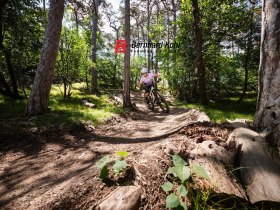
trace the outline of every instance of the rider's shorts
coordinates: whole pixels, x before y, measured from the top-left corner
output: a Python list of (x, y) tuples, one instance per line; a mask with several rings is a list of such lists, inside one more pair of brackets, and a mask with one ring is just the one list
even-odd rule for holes
[(152, 86), (153, 85), (148, 86), (144, 85), (146, 86), (143, 86), (143, 90), (145, 90), (145, 93), (149, 92)]

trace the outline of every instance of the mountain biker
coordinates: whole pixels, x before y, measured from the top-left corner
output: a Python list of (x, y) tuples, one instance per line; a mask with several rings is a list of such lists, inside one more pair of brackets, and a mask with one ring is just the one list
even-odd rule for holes
[(141, 73), (142, 75), (140, 79), (139, 84), (140, 88), (143, 88), (145, 92), (144, 95), (144, 96), (147, 100), (149, 93), (150, 89), (153, 85), (153, 80), (155, 77), (160, 78), (160, 74), (158, 72), (157, 74), (153, 73), (148, 73), (148, 72), (147, 68), (142, 68)]

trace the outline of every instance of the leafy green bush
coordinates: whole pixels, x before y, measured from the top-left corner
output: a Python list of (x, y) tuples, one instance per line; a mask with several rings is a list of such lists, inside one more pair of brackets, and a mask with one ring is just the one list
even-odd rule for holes
[(172, 155), (173, 166), (168, 168), (167, 174), (171, 176), (172, 182), (166, 181), (161, 187), (165, 192), (170, 193), (167, 197), (166, 200), (166, 208), (172, 208), (187, 209), (187, 207), (184, 201), (188, 193), (188, 182), (192, 174), (196, 174), (195, 175), (206, 179), (210, 182), (210, 179), (206, 171), (203, 167), (199, 165), (195, 165), (191, 167), (189, 167), (187, 163), (183, 158), (178, 155), (174, 155), (173, 157)]
[(103, 180), (108, 177), (110, 173), (110, 169), (113, 169), (115, 176), (117, 176), (128, 167), (128, 165), (126, 161), (124, 160), (129, 154), (128, 152), (124, 151), (119, 151), (115, 153), (119, 156), (119, 159), (115, 160), (113, 165), (111, 166), (113, 167), (109, 167), (110, 159), (108, 155), (103, 157), (103, 158), (98, 161), (97, 166), (100, 170), (100, 173), (99, 178), (101, 178)]

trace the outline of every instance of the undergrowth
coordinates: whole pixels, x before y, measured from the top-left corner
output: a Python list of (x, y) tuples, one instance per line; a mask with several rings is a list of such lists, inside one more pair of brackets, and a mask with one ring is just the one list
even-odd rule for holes
[[(29, 123), (19, 123), (27, 121), (24, 115), (26, 106), (27, 100), (26, 98), (18, 100), (12, 100), (5, 98), (1, 95), (0, 102), (0, 122), (1, 126), (7, 127), (11, 127), (40, 126), (51, 125), (68, 126), (72, 126), (78, 124), (82, 121), (90, 121), (94, 125), (96, 125), (115, 114), (120, 114), (123, 112), (123, 108), (117, 107), (109, 101), (109, 96), (107, 95), (98, 96), (91, 94), (85, 89), (85, 85), (81, 83), (77, 83), (73, 85), (72, 96), (68, 99), (64, 99), (61, 90), (62, 90), (61, 86), (57, 85), (53, 85), (51, 90), (49, 103), (49, 107), (50, 111), (43, 115), (37, 116), (28, 121)], [(96, 105), (96, 108), (90, 108), (83, 105), (82, 106), (81, 99), (86, 98), (91, 102)]]
[(211, 102), (207, 105), (201, 105), (197, 103), (187, 103), (177, 102), (176, 104), (182, 107), (194, 109), (197, 109), (206, 113), (213, 122), (223, 123), (224, 122), (228, 119), (232, 120), (237, 119), (247, 119), (253, 121), (254, 119), (255, 112), (256, 108), (256, 96), (254, 95), (248, 95), (242, 102), (238, 103), (236, 103), (236, 102), (238, 98), (233, 97), (229, 98), (216, 102)]

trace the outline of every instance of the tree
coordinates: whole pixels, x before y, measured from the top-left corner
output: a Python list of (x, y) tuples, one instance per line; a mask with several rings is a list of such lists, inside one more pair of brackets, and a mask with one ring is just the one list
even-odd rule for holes
[(198, 0), (192, 0), (193, 12), (193, 19), (194, 17), (193, 24), (195, 40), (195, 45), (196, 59), (195, 61), (198, 75), (199, 85), (199, 93), (200, 103), (204, 105), (207, 104), (207, 100), (205, 84), (205, 67), (203, 62), (202, 41), (202, 33), (200, 25), (200, 11), (198, 3)]
[(62, 24), (63, 15), (64, 11), (64, 0), (50, 0), (50, 7), (48, 15), (48, 21), (46, 29), (45, 34), (44, 42), (39, 63), (36, 74), (34, 82), (27, 106), (26, 111), (26, 115), (31, 116), (45, 113), (48, 109), (48, 101), (52, 83), (54, 73), (54, 69), (58, 51), (59, 41)]
[(63, 27), (60, 40), (59, 51), (57, 60), (56, 64), (56, 77), (63, 82), (64, 90), (63, 92), (64, 98), (70, 98), (71, 94), (72, 86), (73, 82), (77, 81), (78, 78), (82, 78), (84, 73), (86, 73), (88, 66), (87, 51), (88, 51), (86, 43), (85, 38), (79, 34), (79, 31), (75, 28), (71, 28)]
[[(116, 35), (115, 36), (115, 42), (114, 42), (115, 44), (118, 39), (119, 41), (121, 26), (116, 24), (119, 22), (119, 19), (114, 11), (113, 12), (112, 5), (108, 10), (106, 14), (109, 21), (110, 26), (114, 31)], [(114, 70), (112, 82), (113, 87), (116, 87), (117, 73), (117, 61), (118, 63), (117, 53), (115, 53), (114, 58)]]
[(280, 27), (280, 2), (277, 0), (267, 0), (263, 1), (262, 20), (262, 27), (261, 50), (261, 54), (259, 72), (259, 77), (258, 94), (256, 116), (254, 124), (258, 130), (262, 130), (266, 128), (272, 132), (271, 143), (280, 146), (280, 78), (280, 62), (279, 64), (280, 56), (279, 50), (280, 48), (280, 39), (279, 35)]
[(131, 108), (132, 106), (130, 98), (130, 0), (125, 0), (125, 34), (126, 46), (126, 50), (124, 60), (125, 58), (124, 73), (124, 81), (123, 100), (123, 104), (124, 108)]
[(12, 92), (8, 84), (5, 79), (4, 75), (1, 72), (0, 75), (0, 83), (3, 88), (0, 89), (1, 93), (11, 97), (12, 98), (19, 98), (18, 88), (17, 83), (15, 76), (14, 70), (11, 63), (11, 51), (4, 46), (3, 39), (4, 39), (3, 36), (3, 11), (5, 6), (8, 2), (8, 0), (2, 0), (0, 4), (0, 51), (2, 51), (4, 52), (6, 64), (8, 71), (12, 84)]
[(98, 18), (99, 13), (98, 11), (100, 3), (100, 1), (98, 0), (93, 0), (93, 11), (92, 30), (92, 60), (93, 64), (91, 72), (92, 72), (91, 89), (91, 90), (94, 94), (98, 94), (100, 93), (98, 87), (98, 76), (96, 66), (96, 62), (97, 42), (96, 44), (97, 36), (98, 26), (98, 22), (99, 16)]
[(249, 66), (249, 62), (251, 54), (252, 48), (252, 40), (254, 24), (254, 13), (256, 2), (256, 0), (251, 0), (252, 7), (250, 10), (250, 17), (249, 32), (248, 37), (247, 44), (245, 52), (245, 58), (244, 65), (245, 75), (244, 82), (243, 91), (240, 97), (237, 102), (241, 102), (245, 96), (247, 91), (248, 85), (248, 78), (249, 74), (248, 70)]

